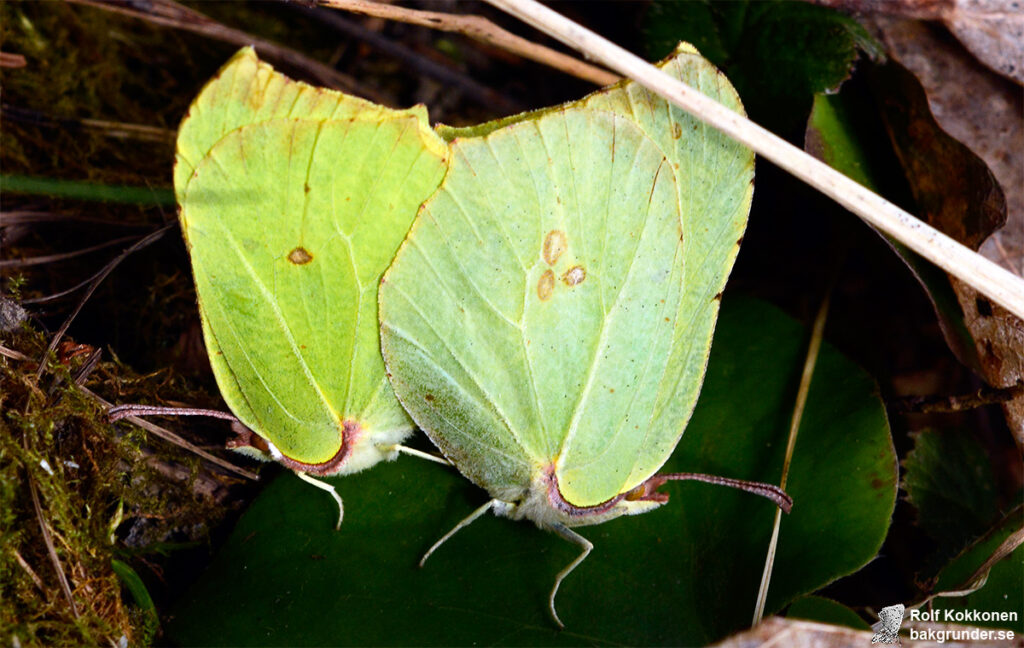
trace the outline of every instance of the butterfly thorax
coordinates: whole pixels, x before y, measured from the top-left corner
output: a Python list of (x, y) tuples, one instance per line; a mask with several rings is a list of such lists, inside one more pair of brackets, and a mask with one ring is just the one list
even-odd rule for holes
[(598, 505), (582, 507), (573, 504), (564, 498), (558, 486), (558, 478), (553, 464), (545, 469), (537, 471), (524, 497), (516, 502), (501, 501), (494, 509), (495, 513), (515, 520), (528, 519), (542, 528), (549, 528), (560, 524), (569, 527), (593, 525), (625, 515), (634, 515), (653, 510), (668, 500), (667, 495), (658, 492), (644, 484), (626, 493), (622, 493)]
[(349, 419), (343, 422), (340, 434), (341, 444), (336, 454), (327, 461), (314, 464), (306, 463), (286, 456), (271, 442), (240, 423), (233, 425), (236, 436), (227, 443), (228, 448), (257, 459), (267, 461), (276, 461), (293, 470), (315, 475), (326, 476), (349, 474), (356, 473), (381, 461), (394, 459), (398, 454), (397, 446), (406, 436), (405, 429), (386, 430), (379, 433), (369, 434), (356, 421)]

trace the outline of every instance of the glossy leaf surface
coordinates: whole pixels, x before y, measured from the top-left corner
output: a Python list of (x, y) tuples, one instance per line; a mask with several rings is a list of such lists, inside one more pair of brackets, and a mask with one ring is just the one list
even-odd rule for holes
[[(277, 480), (251, 505), (210, 569), (179, 605), (168, 636), (182, 645), (698, 645), (749, 625), (769, 536), (774, 506), (760, 498), (706, 484), (684, 483), (670, 486), (671, 502), (650, 513), (581, 530), (595, 545), (594, 553), (567, 579), (559, 593), (559, 611), (568, 628), (559, 634), (550, 622), (545, 603), (553, 575), (577, 554), (575, 547), (526, 523), (485, 516), (453, 538), (421, 570), (415, 566), (422, 553), (444, 532), (487, 498), (454, 471), (425, 462), (386, 463), (369, 472), (333, 481), (346, 501), (348, 516), (340, 532), (334, 532), (332, 505), (289, 474)], [(871, 378), (825, 343), (819, 360), (793, 462), (789, 488), (796, 502), (792, 513), (784, 518), (768, 606), (770, 613), (873, 559), (886, 532), (896, 495), (896, 465), (884, 411)], [(710, 472), (748, 479), (777, 480), (807, 337), (802, 326), (761, 302), (726, 297), (703, 392), (687, 433), (665, 468)]]

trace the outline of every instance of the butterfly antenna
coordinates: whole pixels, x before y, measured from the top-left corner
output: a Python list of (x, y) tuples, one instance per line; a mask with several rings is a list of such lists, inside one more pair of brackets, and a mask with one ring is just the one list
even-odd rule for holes
[(107, 412), (110, 423), (132, 416), (204, 416), (237, 422), (237, 417), (230, 413), (218, 410), (182, 407), (166, 407), (135, 404), (127, 404), (111, 407)]
[(691, 480), (726, 486), (765, 497), (775, 503), (785, 513), (790, 513), (794, 500), (781, 488), (773, 484), (728, 478), (714, 475), (695, 473), (668, 473), (657, 475), (655, 479), (660, 479), (666, 481), (674, 481)]

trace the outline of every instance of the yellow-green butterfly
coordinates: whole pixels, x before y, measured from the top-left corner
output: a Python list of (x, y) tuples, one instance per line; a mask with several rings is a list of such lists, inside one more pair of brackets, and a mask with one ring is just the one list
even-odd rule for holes
[(341, 500), (330, 486), (306, 476), (352, 473), (396, 456), (414, 427), (391, 391), (379, 349), (377, 286), (422, 202), (437, 188), (445, 172), (448, 146), (429, 126), (423, 106), (397, 112), (344, 94), (292, 81), (258, 60), (250, 47), (238, 52), (196, 98), (179, 132), (175, 179), (182, 229), (190, 253), (207, 349), (221, 393), (237, 419), (254, 433), (234, 445), (278, 461), (332, 493), (341, 508)]
[[(753, 154), (632, 84), (624, 84), (570, 105), (471, 129), (441, 131), (452, 138), (450, 168), (439, 190), (425, 205), (380, 286), (382, 350), (396, 393), (415, 421), (461, 472), (492, 497), (431, 549), (487, 510), (516, 519), (528, 519), (584, 547), (582, 554), (557, 576), (548, 605), (560, 626), (553, 599), (563, 578), (587, 556), (593, 546), (571, 528), (652, 510), (668, 500), (657, 488), (669, 479), (695, 479), (730, 485), (765, 495), (787, 510), (792, 501), (775, 486), (689, 473), (656, 475), (678, 442), (695, 403), (706, 364), (721, 291), (736, 254), (751, 200)], [(728, 82), (691, 48), (684, 47), (663, 67), (739, 111), (739, 101)]]

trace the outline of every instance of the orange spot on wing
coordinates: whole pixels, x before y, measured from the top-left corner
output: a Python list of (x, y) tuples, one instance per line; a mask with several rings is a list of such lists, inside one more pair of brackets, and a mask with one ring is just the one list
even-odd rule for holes
[(288, 255), (288, 260), (295, 265), (305, 265), (313, 260), (313, 256), (303, 247), (300, 246), (293, 249)]
[(554, 273), (549, 268), (541, 276), (537, 285), (537, 293), (540, 300), (545, 301), (550, 298), (554, 288), (555, 280)]
[(577, 264), (565, 272), (562, 277), (562, 281), (569, 286), (574, 286), (580, 284), (585, 280), (586, 276), (585, 268)]
[(565, 233), (560, 230), (552, 230), (546, 236), (543, 244), (542, 255), (546, 263), (551, 266), (555, 265), (559, 258), (567, 248), (567, 241)]

